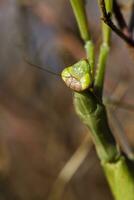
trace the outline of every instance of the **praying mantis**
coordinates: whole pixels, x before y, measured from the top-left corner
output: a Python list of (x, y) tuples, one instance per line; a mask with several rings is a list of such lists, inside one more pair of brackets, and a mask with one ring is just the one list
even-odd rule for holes
[[(117, 200), (121, 200), (125, 198), (125, 200), (133, 200), (134, 198), (133, 194), (134, 188), (134, 172), (132, 168), (130, 168), (130, 161), (133, 165), (133, 161), (129, 160), (128, 162), (128, 157), (121, 152), (123, 151), (119, 149), (116, 142), (108, 123), (107, 114), (103, 99), (103, 89), (105, 72), (106, 62), (109, 53), (110, 47), (110, 40), (111, 30), (103, 21), (102, 26), (102, 43), (100, 48), (100, 52), (97, 64), (97, 69), (95, 72), (95, 58), (94, 47), (89, 30), (85, 7), (85, 1), (81, 0), (70, 0), (76, 19), (79, 29), (81, 37), (83, 40), (85, 45), (86, 59), (81, 60), (71, 66), (67, 67), (62, 71), (61, 76), (63, 80), (70, 89), (73, 90), (74, 95), (73, 99), (76, 112), (80, 118), (87, 126), (91, 131), (91, 136), (94, 144), (103, 169), (109, 184), (114, 197)], [(112, 12), (113, 0), (99, 0), (100, 6), (105, 15), (110, 17)]]

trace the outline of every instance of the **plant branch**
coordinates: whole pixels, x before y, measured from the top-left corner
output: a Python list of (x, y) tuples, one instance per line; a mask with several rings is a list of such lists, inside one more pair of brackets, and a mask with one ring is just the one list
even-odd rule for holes
[(87, 16), (86, 18), (85, 4), (85, 0), (70, 0), (71, 5), (76, 19), (79, 29), (81, 36), (81, 37), (85, 43), (90, 40), (90, 35), (88, 25)]
[(106, 97), (104, 99), (104, 103), (107, 105), (118, 106), (118, 108), (124, 109), (131, 112), (134, 112), (134, 105), (132, 104), (126, 103), (128, 102), (123, 102), (114, 98)]
[(94, 53), (94, 45), (91, 38), (89, 29), (88, 24), (88, 22), (86, 14), (85, 4), (85, 0), (70, 0), (73, 11), (78, 25), (81, 37), (83, 40), (85, 44), (86, 54), (87, 54), (87, 58), (91, 67), (91, 72), (93, 76), (94, 74), (94, 62), (95, 58)]
[(129, 142), (126, 134), (122, 125), (120, 121), (114, 112), (112, 108), (110, 108), (109, 107), (108, 112), (110, 116), (110, 119), (112, 123), (113, 127), (114, 125), (114, 130), (115, 138), (117, 135), (117, 139), (118, 139), (120, 143), (122, 148), (126, 154), (127, 156), (130, 160), (134, 160), (134, 154)]
[(105, 1), (103, 0), (99, 0), (100, 4), (101, 11), (102, 15), (102, 19), (104, 23), (108, 25), (114, 32), (128, 44), (129, 44), (129, 45), (134, 47), (134, 40), (130, 37), (132, 36), (127, 35), (123, 32), (112, 22), (111, 17), (111, 13), (106, 11)]
[(132, 34), (134, 27), (134, 1), (131, 7), (131, 15), (129, 25), (129, 30)]
[(118, 25), (123, 32), (128, 35), (130, 34), (129, 31), (128, 27), (122, 13), (120, 8), (119, 5), (116, 0), (113, 0), (113, 11), (115, 15)]
[[(100, 99), (101, 100), (102, 100), (103, 88), (105, 72), (105, 68), (108, 55), (109, 51), (110, 42), (111, 34), (111, 30), (103, 21), (102, 24), (102, 36), (103, 38), (102, 43), (100, 48), (100, 52), (97, 65), (97, 69), (95, 78), (94, 89), (96, 94)], [(100, 9), (101, 11), (103, 16), (103, 12), (104, 12), (106, 16), (107, 11), (108, 12), (112, 12), (112, 5), (113, 1), (111, 0), (107, 0), (106, 3), (106, 9), (103, 4), (101, 6), (103, 7)], [(99, 0), (99, 4), (100, 2), (100, 0)], [(102, 12), (102, 9), (104, 11)]]
[[(92, 142), (89, 136), (90, 135), (87, 135), (71, 157), (65, 164), (65, 165), (61, 170), (53, 185), (52, 189), (47, 200), (57, 200), (61, 199), (65, 189), (67, 185), (71, 180), (79, 168), (85, 160), (88, 155), (89, 154), (90, 154), (92, 147)], [(92, 167), (92, 163), (91, 166), (89, 167)]]

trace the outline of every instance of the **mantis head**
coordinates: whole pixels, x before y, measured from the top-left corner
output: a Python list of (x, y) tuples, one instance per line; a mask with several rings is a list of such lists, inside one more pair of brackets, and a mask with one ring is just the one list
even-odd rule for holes
[(93, 80), (92, 77), (90, 70), (90, 66), (87, 60), (81, 60), (75, 64), (64, 69), (61, 74), (63, 80), (66, 84), (69, 87), (73, 90), (79, 92), (81, 92), (91, 87), (92, 85)]

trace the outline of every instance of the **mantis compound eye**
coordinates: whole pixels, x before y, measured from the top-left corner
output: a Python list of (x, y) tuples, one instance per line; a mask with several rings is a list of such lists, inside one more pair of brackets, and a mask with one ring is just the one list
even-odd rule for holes
[(73, 65), (68, 67), (63, 70), (61, 75), (63, 80), (69, 88), (70, 88), (75, 91), (80, 92), (81, 92), (91, 87), (92, 83), (92, 78), (90, 70), (90, 66), (87, 60), (82, 60)]

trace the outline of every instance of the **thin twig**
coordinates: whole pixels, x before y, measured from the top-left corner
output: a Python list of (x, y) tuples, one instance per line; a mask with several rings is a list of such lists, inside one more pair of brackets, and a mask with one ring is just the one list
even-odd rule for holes
[(122, 13), (119, 5), (117, 1), (115, 0), (113, 0), (113, 11), (115, 15), (118, 25), (124, 34), (129, 37), (133, 37), (132, 36), (130, 32), (129, 27), (128, 27), (126, 22)]
[(47, 200), (57, 200), (61, 199), (65, 189), (67, 185), (76, 173), (79, 168), (85, 160), (88, 155), (91, 151), (92, 145), (92, 143), (90, 139), (89, 135), (87, 135), (84, 140), (83, 140), (81, 144), (75, 152), (67, 162), (63, 168), (60, 172), (56, 180), (55, 181), (51, 191)]
[(112, 22), (111, 17), (111, 13), (107, 13), (106, 9), (105, 2), (104, 0), (100, 0), (100, 6), (102, 13), (102, 19), (106, 25), (107, 24), (120, 38), (122, 38), (128, 45), (129, 43), (129, 45), (134, 47), (134, 41), (131, 37), (127, 35), (123, 32)]
[(105, 96), (104, 101), (105, 103), (109, 105), (119, 106), (118, 107), (118, 108), (127, 110), (131, 112), (134, 112), (134, 105), (132, 104), (126, 103), (128, 102), (123, 102), (120, 100), (114, 98), (106, 97)]
[(130, 159), (134, 159), (134, 155), (132, 149), (125, 132), (123, 127), (120, 121), (117, 117), (115, 111), (119, 108), (118, 103), (119, 102), (121, 102), (126, 93), (128, 89), (128, 84), (125, 82), (121, 83), (123, 84), (117, 84), (114, 92), (110, 98), (108, 98), (108, 101), (111, 97), (111, 100), (115, 100), (114, 104), (113, 105), (115, 106), (110, 107), (106, 107), (108, 108), (107, 110), (110, 117), (111, 124), (114, 130), (113, 132), (116, 138), (118, 138), (119, 141), (124, 151)]
[(124, 128), (123, 128), (121, 123), (114, 112), (112, 111), (114, 110), (110, 109), (109, 114), (111, 116), (111, 120), (112, 124), (114, 124), (116, 130), (114, 132), (118, 133), (114, 136), (116, 137), (116, 135), (119, 140), (122, 147), (124, 151), (127, 155), (129, 158), (129, 159), (134, 160), (134, 154), (129, 142), (128, 143), (128, 139), (124, 130)]
[(131, 7), (131, 15), (129, 23), (129, 30), (132, 34), (134, 27), (134, 2)]

